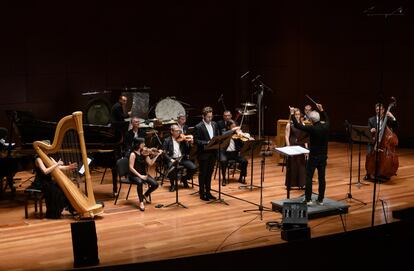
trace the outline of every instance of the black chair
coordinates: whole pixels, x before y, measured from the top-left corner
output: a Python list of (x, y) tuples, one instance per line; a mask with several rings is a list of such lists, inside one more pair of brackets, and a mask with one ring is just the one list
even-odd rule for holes
[(135, 183), (131, 182), (129, 178), (129, 159), (125, 157), (117, 160), (116, 165), (119, 181), (119, 185), (118, 192), (115, 199), (114, 205), (116, 205), (121, 190), (122, 184), (129, 184), (128, 194), (127, 192), (126, 200), (128, 200), (128, 198), (132, 185), (137, 183)]
[[(132, 185), (137, 185), (137, 183), (133, 182), (129, 179), (129, 159), (125, 157), (118, 159), (116, 163), (116, 167), (118, 175), (119, 181), (119, 186), (117, 194), (115, 200), (114, 204), (115, 206), (119, 197), (122, 185), (123, 184), (129, 184), (129, 188), (127, 193), (126, 200), (128, 200), (128, 199)], [(151, 197), (150, 195), (150, 199), (151, 201)]]

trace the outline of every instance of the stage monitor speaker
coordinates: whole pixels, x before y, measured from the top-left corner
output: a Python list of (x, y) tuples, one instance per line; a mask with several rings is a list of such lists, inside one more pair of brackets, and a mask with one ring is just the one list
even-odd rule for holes
[(307, 240), (311, 238), (311, 234), (310, 229), (309, 227), (293, 227), (291, 228), (282, 230), (281, 233), (281, 238), (286, 241)]
[(97, 238), (95, 224), (95, 220), (89, 220), (76, 222), (71, 223), (72, 243), (73, 247), (74, 263), (74, 267), (81, 267), (95, 265), (99, 264)]
[(404, 209), (394, 210), (392, 213), (393, 218), (398, 219), (404, 220), (409, 219), (414, 219), (414, 207), (409, 207)]

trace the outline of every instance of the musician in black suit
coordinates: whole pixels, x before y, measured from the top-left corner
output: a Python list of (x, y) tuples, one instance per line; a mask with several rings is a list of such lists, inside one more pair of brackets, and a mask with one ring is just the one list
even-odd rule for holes
[(178, 126), (181, 130), (183, 134), (187, 134), (188, 132), (188, 125), (186, 124), (187, 118), (185, 114), (180, 113), (177, 118), (177, 124)]
[(207, 201), (211, 199), (217, 199), (210, 193), (211, 187), (211, 180), (217, 156), (217, 150), (205, 150), (204, 148), (209, 142), (215, 136), (219, 135), (219, 131), (216, 123), (212, 121), (213, 115), (213, 111), (211, 107), (205, 107), (202, 112), (202, 121), (195, 126), (195, 141), (197, 145), (197, 156), (199, 164), (199, 189), (200, 199)]
[(145, 138), (145, 131), (139, 129), (140, 121), (141, 120), (137, 117), (132, 117), (131, 122), (131, 124), (132, 128), (126, 132), (124, 139), (124, 143), (123, 150), (124, 157), (129, 157), (129, 155), (131, 151), (133, 140), (135, 138)]
[(248, 162), (244, 157), (240, 155), (240, 151), (244, 143), (242, 139), (249, 140), (254, 140), (250, 135), (246, 133), (242, 133), (239, 126), (238, 128), (234, 120), (229, 120), (225, 129), (225, 133), (235, 133), (231, 139), (229, 144), (226, 149), (220, 151), (220, 160), (222, 172), (223, 179), (222, 184), (224, 187), (228, 181), (226, 178), (226, 172), (228, 165), (228, 160), (233, 160), (240, 164), (240, 176), (238, 182), (242, 183), (246, 183), (245, 177), (246, 179)]
[(309, 134), (310, 146), (310, 152), (307, 166), (305, 190), (305, 200), (308, 206), (314, 204), (311, 200), (312, 192), (312, 179), (316, 168), (318, 171), (318, 196), (316, 204), (323, 205), (326, 184), (325, 175), (327, 160), (329, 133), (330, 122), (328, 117), (321, 104), (316, 104), (318, 109), (324, 117), (325, 122), (320, 122), (320, 114), (316, 111), (311, 111), (308, 115), (310, 121), (313, 125), (305, 125), (301, 123), (294, 117), (295, 109), (294, 107), (289, 107), (290, 109), (291, 119), (295, 128), (306, 132)]
[[(177, 159), (181, 159), (178, 165), (183, 166), (186, 170), (186, 175), (181, 177), (181, 180), (185, 188), (188, 188), (188, 182), (192, 177), (196, 169), (195, 165), (189, 158), (191, 146), (193, 139), (186, 140), (183, 136), (182, 130), (179, 126), (174, 124), (175, 125), (171, 125), (171, 137), (166, 138), (163, 143), (163, 148), (165, 156), (167, 168), (171, 168)], [(170, 188), (170, 192), (174, 192), (176, 188), (174, 184), (175, 179), (177, 174), (177, 170), (172, 170), (169, 174), (170, 181), (171, 185)]]
[(111, 111), (111, 122), (124, 122), (125, 120), (125, 118), (127, 118), (131, 115), (131, 111), (128, 112), (126, 109), (127, 101), (127, 96), (123, 95), (120, 95), (118, 101), (112, 106)]
[(227, 110), (226, 109), (223, 113), (223, 119), (218, 121), (217, 124), (220, 134), (221, 134), (226, 131), (226, 127), (229, 120), (230, 121), (232, 119), (232, 115), (231, 111)]
[[(112, 106), (111, 111), (111, 125), (116, 131), (120, 135), (124, 136), (128, 128), (128, 122), (125, 121), (125, 118), (127, 118), (131, 115), (131, 111), (127, 112), (126, 108), (127, 102), (127, 96), (123, 95), (120, 95), (118, 101)], [(113, 165), (111, 169), (112, 173), (113, 189), (113, 194), (114, 198), (117, 194), (117, 185), (118, 179), (116, 166), (116, 162), (122, 155), (122, 150), (123, 143), (119, 147), (115, 149), (110, 158), (112, 165)]]
[[(380, 129), (381, 129), (385, 116), (385, 109), (383, 105), (384, 104), (378, 103), (375, 106), (375, 110), (376, 114), (368, 119), (368, 126), (374, 138), (377, 130), (378, 121), (378, 117), (380, 120), (379, 125)], [(393, 131), (398, 128), (398, 122), (394, 115), (389, 111), (387, 111), (387, 124), (386, 122), (387, 127), (391, 129), (391, 131)], [(373, 143), (368, 143), (367, 148), (367, 154), (371, 153), (372, 150), (375, 142), (371, 142)], [(368, 173), (364, 176), (364, 180), (374, 179), (374, 176), (370, 176)]]

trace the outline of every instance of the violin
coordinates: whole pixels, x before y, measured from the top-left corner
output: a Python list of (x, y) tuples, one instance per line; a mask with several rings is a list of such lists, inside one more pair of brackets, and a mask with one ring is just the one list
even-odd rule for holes
[(193, 135), (189, 135), (181, 134), (177, 137), (176, 141), (179, 142), (185, 141), (190, 142), (192, 142), (194, 139)]
[(150, 156), (152, 158), (162, 153), (164, 151), (153, 147), (153, 148), (144, 147), (141, 151), (141, 154), (144, 156)]
[(233, 136), (232, 134), (232, 139), (239, 139), (243, 141), (253, 140), (255, 139), (251, 137), (249, 133), (244, 133), (241, 131), (237, 133), (236, 132)]

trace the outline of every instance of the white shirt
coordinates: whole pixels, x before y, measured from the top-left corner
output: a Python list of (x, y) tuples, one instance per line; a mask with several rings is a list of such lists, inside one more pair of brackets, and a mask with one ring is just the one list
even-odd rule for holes
[(236, 150), (235, 145), (235, 143), (233, 139), (231, 137), (230, 142), (226, 150), (228, 152), (232, 152)]
[(180, 146), (179, 142), (177, 142), (173, 137), (173, 157), (174, 159), (182, 156), (181, 149), (180, 151)]
[(213, 128), (211, 122), (209, 123), (207, 123), (203, 120), (205, 126), (206, 126), (208, 133), (210, 137), (211, 140), (214, 136), (214, 133)]

